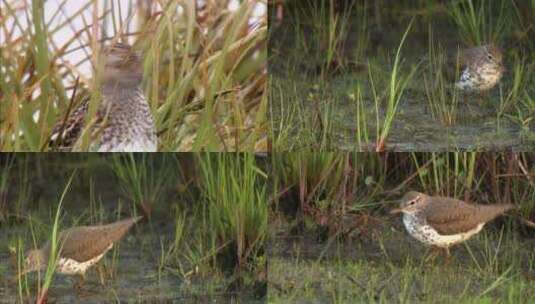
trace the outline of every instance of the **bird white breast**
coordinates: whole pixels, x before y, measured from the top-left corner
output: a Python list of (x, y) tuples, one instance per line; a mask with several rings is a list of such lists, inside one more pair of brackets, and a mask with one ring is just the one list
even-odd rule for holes
[(97, 263), (106, 253), (109, 250), (113, 247), (113, 244), (109, 244), (111, 245), (101, 254), (93, 258), (84, 262), (79, 262), (73, 259), (65, 258), (60, 257), (58, 261), (56, 271), (59, 273), (71, 275), (78, 274), (84, 274), (87, 270), (90, 267)]
[(136, 137), (138, 138), (125, 139), (121, 141), (115, 139), (109, 142), (103, 143), (98, 147), (98, 152), (157, 152), (157, 145), (155, 140), (151, 140), (145, 137)]
[(488, 65), (483, 65), (477, 72), (468, 67), (463, 70), (461, 74), (458, 82), (455, 83), (456, 87), (462, 90), (472, 91), (475, 90), (488, 90), (495, 86), (501, 78), (503, 74), (502, 72), (489, 67)]
[(136, 90), (125, 96), (120, 95), (109, 98), (112, 99), (129, 99), (127, 104), (116, 102), (115, 106), (110, 111), (108, 124), (103, 130), (99, 142), (92, 147), (92, 151), (103, 152), (157, 152), (157, 139), (156, 130), (148, 104), (141, 90)]
[(428, 245), (432, 245), (446, 248), (457, 243), (463, 242), (468, 239), (472, 236), (480, 231), (483, 227), (485, 223), (481, 223), (475, 228), (466, 232), (457, 234), (449, 235), (442, 235), (425, 222), (419, 222), (417, 218), (413, 215), (407, 214), (403, 214), (403, 222), (405, 227), (411, 236), (424, 243)]
[(474, 82), (473, 77), (472, 79), (472, 74), (468, 68), (466, 68), (461, 74), (458, 82), (455, 83), (456, 87), (462, 90), (469, 90), (473, 88)]
[(150, 124), (142, 126), (143, 125), (133, 125), (128, 128), (122, 130), (123, 133), (116, 134), (113, 132), (108, 141), (101, 139), (100, 143), (97, 148), (97, 152), (157, 152), (157, 139), (155, 130), (151, 119)]
[(485, 79), (486, 79), (485, 83), (488, 85), (481, 86), (481, 90), (486, 90), (490, 89), (495, 86), (500, 79), (501, 78), (501, 74), (498, 74), (492, 73), (490, 74), (486, 74)]

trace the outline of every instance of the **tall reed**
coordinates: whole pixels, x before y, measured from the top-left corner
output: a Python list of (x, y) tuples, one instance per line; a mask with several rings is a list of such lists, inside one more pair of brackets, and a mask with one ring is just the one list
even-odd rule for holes
[(206, 201), (206, 207), (207, 233), (214, 249), (225, 250), (232, 260), (236, 261), (234, 266), (236, 270), (241, 270), (250, 265), (264, 250), (264, 243), (267, 231), (268, 210), (267, 205), (267, 174), (260, 169), (256, 163), (254, 155), (250, 154), (204, 154), (199, 156), (199, 163), (201, 171), (201, 180), (204, 200)]

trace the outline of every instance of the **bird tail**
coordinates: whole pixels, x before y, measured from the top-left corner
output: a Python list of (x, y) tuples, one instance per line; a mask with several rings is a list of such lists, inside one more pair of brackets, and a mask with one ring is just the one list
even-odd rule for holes
[(499, 204), (497, 205), (484, 206), (489, 209), (488, 215), (487, 213), (488, 218), (487, 220), (489, 221), (501, 215), (510, 210), (518, 208), (515, 205), (511, 204)]

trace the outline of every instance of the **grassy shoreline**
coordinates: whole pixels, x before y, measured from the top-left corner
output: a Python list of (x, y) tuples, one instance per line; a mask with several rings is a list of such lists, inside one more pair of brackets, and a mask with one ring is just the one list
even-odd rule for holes
[[(436, 1), (412, 3), (402, 2), (378, 8), (369, 2), (347, 1), (347, 7), (337, 2), (325, 1), (320, 5), (304, 0), (284, 3), (284, 17), (281, 21), (272, 13), (268, 39), (270, 75), (270, 114), (271, 134), (274, 149), (279, 152), (311, 147), (323, 150), (368, 151), (453, 151), (457, 150), (488, 151), (511, 149), (518, 151), (530, 151), (535, 145), (534, 107), (532, 103), (535, 69), (535, 33), (532, 29), (535, 16), (523, 10), (534, 10), (529, 2), (513, 3), (509, 1), (459, 1), (446, 5)], [(466, 94), (453, 88), (452, 82), (441, 75), (449, 67), (445, 59), (460, 47), (468, 47), (485, 43), (495, 43), (503, 49), (507, 71), (499, 84), (481, 97), (476, 94)], [(401, 53), (399, 49), (401, 38), (412, 23)], [(325, 33), (337, 33), (333, 36)]]

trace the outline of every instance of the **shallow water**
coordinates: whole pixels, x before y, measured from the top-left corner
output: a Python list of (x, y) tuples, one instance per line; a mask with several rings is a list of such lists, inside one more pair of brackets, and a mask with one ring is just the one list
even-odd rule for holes
[[(188, 206), (190, 197), (185, 195), (178, 198), (174, 182), (164, 185), (158, 200), (152, 206), (151, 221), (142, 220), (135, 224), (119, 242), (94, 266), (88, 270), (81, 291), (74, 290), (73, 286), (78, 277), (55, 273), (49, 290), (48, 303), (62, 303), (159, 302), (203, 303), (210, 302), (261, 302), (266, 290), (230, 288), (233, 277), (227, 275), (217, 266), (208, 263), (196, 266), (196, 262), (190, 261), (188, 253), (168, 253), (174, 242), (177, 207), (186, 212), (193, 212)], [(13, 279), (17, 272), (17, 243), (21, 240), (24, 253), (32, 247), (32, 230), (35, 235), (37, 246), (41, 247), (46, 241), (51, 230), (56, 204), (74, 167), (79, 170), (65, 196), (61, 211), (62, 217), (60, 230), (75, 226), (104, 224), (132, 216), (134, 208), (130, 199), (124, 195), (120, 185), (107, 164), (110, 155), (82, 154), (31, 154), (32, 160), (41, 159), (41, 163), (27, 172), (17, 167), (25, 162), (17, 162), (10, 180), (10, 191), (2, 197), (6, 202), (16, 204), (22, 196), (24, 200), (20, 207), (8, 208), (10, 217), (7, 221), (0, 221), (0, 303), (20, 303), (18, 282)], [(202, 227), (202, 217), (191, 216), (186, 218), (185, 225), (187, 229), (181, 239), (180, 248), (191, 248), (193, 255), (204, 255), (206, 248), (197, 248), (199, 235), (190, 227)], [(38, 272), (30, 273), (26, 277), (30, 294), (23, 290), (23, 302), (35, 302), (37, 287), (42, 284), (45, 271), (41, 271), (41, 282), (38, 282)], [(156, 159), (146, 162), (156, 169), (163, 163), (164, 154), (155, 155)], [(28, 182), (28, 188), (21, 186), (21, 181)], [(167, 259), (162, 262), (162, 249)], [(190, 160), (189, 155), (184, 155), (184, 160)], [(101, 285), (101, 274), (105, 280)], [(101, 266), (101, 271), (96, 269)]]
[[(515, 232), (506, 231), (500, 241), (497, 225), (490, 224), (480, 233), (463, 244), (455, 246), (451, 249), (452, 257), (448, 260), (442, 254), (434, 257), (430, 249), (409, 236), (402, 225), (400, 218), (380, 218), (381, 224), (368, 227), (365, 232), (351, 233), (336, 240), (331, 238), (321, 240), (313, 229), (290, 235), (288, 228), (272, 229), (278, 231), (271, 238), (268, 248), (270, 262), (269, 271), (272, 279), (268, 290), (271, 301), (282, 303), (296, 299), (306, 303), (332, 301), (334, 296), (340, 302), (365, 302), (396, 303), (400, 302), (445, 303), (462, 300), (470, 302), (483, 297), (490, 303), (505, 299), (513, 304), (516, 296), (521, 301), (535, 298), (535, 288), (523, 274), (532, 267), (534, 241), (533, 237), (522, 237)], [(510, 289), (523, 290), (514, 296)], [(493, 290), (488, 294), (488, 288)]]
[[(441, 151), (464, 150), (475, 150), (496, 151), (509, 149), (517, 151), (527, 151), (535, 147), (535, 129), (531, 135), (520, 126), (505, 118), (497, 118), (493, 100), (486, 100), (482, 106), (475, 104), (458, 104), (457, 120), (454, 124), (448, 125), (443, 123), (437, 118), (432, 115), (430, 107), (424, 99), (413, 99), (406, 97), (400, 103), (390, 132), (387, 138), (386, 149), (400, 151)], [(350, 134), (356, 134), (355, 115), (351, 116), (340, 114), (342, 116), (333, 131), (337, 134), (339, 147), (348, 150), (355, 149), (356, 144), (355, 137)], [(373, 135), (375, 131), (375, 122), (368, 122), (368, 128)], [(340, 113), (351, 113), (348, 109), (344, 112), (344, 105), (340, 105)], [(375, 112), (368, 111), (367, 117), (375, 117)], [(368, 109), (373, 109), (374, 105), (368, 102)]]
[[(193, 280), (188, 283), (167, 266), (163, 269), (159, 278), (158, 270), (161, 251), (160, 246), (160, 237), (165, 244), (165, 240), (172, 235), (171, 226), (164, 223), (153, 222), (153, 227), (160, 227), (151, 233), (147, 223), (138, 223), (116, 247), (108, 252), (99, 263), (104, 269), (105, 280), (102, 286), (100, 282), (100, 274), (96, 267), (90, 268), (80, 291), (75, 290), (74, 284), (78, 278), (74, 276), (55, 274), (48, 296), (49, 303), (77, 303), (132, 302), (227, 302), (233, 300), (252, 302), (258, 302), (252, 294), (234, 294), (223, 291), (225, 287), (216, 279), (204, 278), (200, 281)], [(1, 266), (0, 271), (0, 303), (14, 303), (19, 302), (18, 284), (10, 279), (16, 274), (13, 257), (4, 249), (8, 246), (2, 246), (0, 253)], [(36, 290), (38, 277), (37, 273), (33, 273), (28, 276), (29, 288)], [(14, 229), (10, 229), (0, 238), (1, 244), (6, 244), (8, 239), (19, 232)], [(117, 255), (114, 262), (114, 249)], [(113, 279), (109, 276), (113, 272)], [(41, 278), (45, 275), (42, 271)]]
[[(531, 127), (527, 128), (520, 125), (503, 116), (497, 118), (497, 101), (491, 98), (483, 99), (481, 106), (473, 101), (469, 104), (460, 102), (457, 106), (456, 121), (452, 124), (445, 124), (441, 122), (438, 116), (434, 116), (428, 102), (421, 97), (411, 96), (406, 95), (400, 102), (389, 134), (386, 143), (386, 150), (405, 151), (434, 151), (475, 150), (496, 151), (503, 150), (526, 151), (535, 149), (535, 129)], [(357, 107), (354, 101), (342, 93), (333, 93), (332, 99), (328, 100), (322, 97), (314, 100), (310, 100), (311, 90), (307, 84), (303, 86), (301, 97), (303, 101), (304, 114), (313, 121), (318, 110), (315, 103), (320, 104), (320, 111), (328, 111), (322, 107), (327, 103), (331, 103), (327, 107), (330, 112), (329, 118), (331, 125), (327, 135), (332, 139), (332, 144), (336, 149), (362, 151), (373, 150), (376, 131), (376, 120), (375, 105), (369, 100), (364, 101), (367, 120), (367, 130), (370, 140), (368, 144), (359, 145), (357, 137)], [(277, 86), (278, 82), (288, 84), (287, 79), (278, 79), (274, 76), (273, 83)], [(379, 108), (379, 115), (380, 121), (384, 121), (384, 110)], [(301, 82), (293, 82), (299, 87)], [(274, 125), (278, 125), (276, 116)]]

